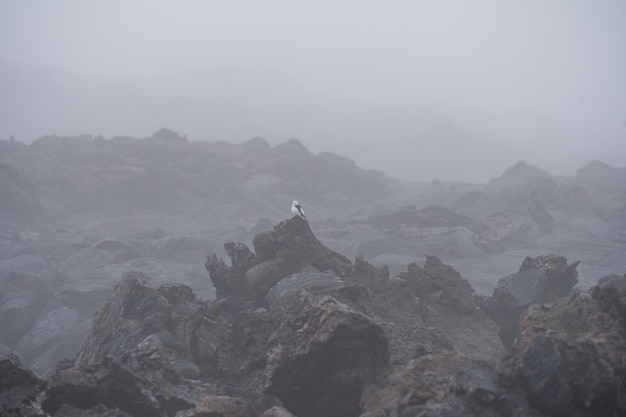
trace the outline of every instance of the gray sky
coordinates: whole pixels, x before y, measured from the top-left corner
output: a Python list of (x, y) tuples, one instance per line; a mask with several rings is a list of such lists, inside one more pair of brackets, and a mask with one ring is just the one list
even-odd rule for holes
[[(428, 1), (256, 1), (58, 0), (54, 1), (0, 0), (0, 59), (10, 63), (73, 73), (106, 81), (144, 85), (141, 95), (156, 85), (173, 85), (167, 92), (188, 91), (188, 105), (211, 105), (193, 94), (204, 91), (190, 80), (211, 84), (212, 93), (220, 83), (241, 83), (241, 77), (256, 80), (239, 98), (254, 103), (257, 85), (276, 82), (275, 89), (260, 90), (260, 113), (255, 106), (241, 110), (264, 115), (264, 121), (247, 119), (231, 131), (214, 121), (215, 130), (188, 116), (168, 119), (170, 112), (160, 108), (161, 121), (144, 116), (126, 126), (112, 119), (108, 131), (101, 119), (81, 114), (84, 125), (70, 119), (63, 125), (46, 122), (46, 113), (32, 121), (21, 113), (0, 120), (0, 138), (14, 134), (26, 142), (46, 133), (71, 134), (82, 132), (147, 136), (170, 120), (171, 127), (197, 140), (222, 138), (239, 142), (260, 134), (274, 144), (296, 136), (314, 151), (331, 150), (355, 159), (362, 166), (381, 169), (404, 178), (429, 176), (428, 162), (417, 155), (438, 137), (428, 120), (444, 121), (459, 128), (482, 149), (494, 143), (506, 155), (503, 167), (518, 155), (555, 173), (569, 172), (597, 156), (615, 165), (626, 165), (626, 0)], [(10, 89), (12, 103), (24, 101), (25, 91)], [(432, 176), (446, 177), (433, 167)], [(242, 75), (233, 79), (223, 74), (234, 73)], [(93, 131), (84, 120), (93, 120)]]

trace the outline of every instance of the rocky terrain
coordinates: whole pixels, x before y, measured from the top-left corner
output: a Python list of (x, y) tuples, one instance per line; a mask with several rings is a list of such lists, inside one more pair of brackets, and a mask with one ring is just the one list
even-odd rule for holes
[[(331, 154), (313, 155), (295, 139), (273, 148), (260, 138), (241, 144), (191, 142), (164, 128), (150, 138), (44, 137), (30, 145), (0, 140), (0, 356), (0, 415), (65, 416), (345, 415), (392, 416), (433, 415), (620, 415), (624, 413), (624, 272), (626, 268), (626, 170), (594, 161), (570, 177), (555, 177), (522, 161), (485, 185), (456, 182), (404, 183), (356, 166), (349, 159)], [(308, 219), (286, 219), (293, 198), (303, 203)]]
[[(167, 284), (155, 288), (148, 285), (149, 276), (134, 270), (125, 275), (96, 313), (91, 330), (76, 357), (58, 362), (49, 380), (41, 380), (12, 355), (0, 359), (0, 408), (6, 416), (319, 416), (571, 416), (622, 415), (626, 410), (624, 392), (626, 342), (623, 331), (626, 320), (626, 276), (608, 275), (588, 292), (570, 290), (576, 282), (576, 265), (557, 255), (526, 260), (516, 275), (503, 279), (490, 300), (478, 297), (467, 280), (436, 257), (428, 257), (423, 267), (414, 262), (398, 277), (390, 277), (388, 268), (376, 268), (359, 257), (353, 262), (320, 244), (305, 219), (297, 216), (255, 236), (253, 252), (244, 243), (225, 243), (231, 266), (212, 253), (205, 266), (218, 294), (214, 301), (199, 297), (185, 284)], [(531, 307), (517, 310), (520, 326), (507, 357), (494, 320), (494, 300), (501, 309), (507, 298)]]

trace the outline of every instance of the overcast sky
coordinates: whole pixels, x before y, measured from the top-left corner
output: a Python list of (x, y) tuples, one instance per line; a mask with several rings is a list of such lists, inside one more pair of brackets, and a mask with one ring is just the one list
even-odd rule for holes
[[(416, 124), (412, 132), (410, 118), (419, 119), (422, 111), (450, 121), (483, 142), (495, 142), (525, 151), (539, 163), (561, 165), (564, 171), (573, 168), (562, 161), (573, 156), (583, 161), (583, 153), (603, 158), (614, 164), (626, 165), (626, 0), (583, 0), (348, 1), (258, 1), (58, 0), (52, 1), (0, 0), (0, 58), (7, 62), (53, 68), (74, 73), (139, 80), (228, 69), (283, 76), (323, 103), (324, 98), (335, 103), (356, 103), (398, 116), (383, 119), (397, 121), (386, 139), (393, 144), (394, 135), (410, 138), (428, 137)], [(355, 141), (347, 127), (338, 124), (318, 127), (337, 140), (316, 143), (311, 125), (292, 123), (286, 135), (301, 138), (314, 152), (328, 147), (364, 164), (375, 165), (375, 158), (357, 157), (348, 151)], [(169, 126), (176, 130), (193, 132), (192, 139), (213, 139), (211, 132), (186, 126)], [(146, 133), (160, 128), (159, 121), (146, 121)], [(49, 133), (51, 128), (42, 123), (40, 133), (25, 130), (29, 135)], [(66, 132), (54, 131), (59, 135), (76, 133), (70, 122)], [(554, 156), (565, 146), (571, 148), (568, 155)], [(282, 142), (289, 137), (269, 137), (270, 142)], [(0, 125), (0, 138), (9, 134)], [(552, 159), (541, 157), (543, 151), (551, 153)], [(338, 146), (343, 139), (349, 146)]]

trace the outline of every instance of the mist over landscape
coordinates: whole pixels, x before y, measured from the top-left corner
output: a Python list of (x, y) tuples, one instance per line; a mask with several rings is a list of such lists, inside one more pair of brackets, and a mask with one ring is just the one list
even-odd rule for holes
[[(467, 416), (532, 417), (626, 415), (626, 128), (626, 3), (621, 1), (519, 1), (327, 2), (117, 1), (4, 1), (0, 2), (0, 415), (14, 417), (160, 417)], [(297, 199), (304, 212), (293, 211)]]
[(398, 179), (487, 181), (520, 159), (540, 166), (554, 174), (573, 174), (579, 167), (596, 158), (618, 167), (626, 164), (626, 53), (624, 49), (626, 5), (619, 1), (558, 1), (545, 4), (530, 2), (399, 2), (393, 5), (365, 2), (299, 5), (284, 1), (258, 3), (115, 1), (105, 3), (66, 1), (59, 2), (7, 1), (0, 5), (0, 137), (13, 136), (27, 144), (46, 134), (147, 137), (163, 125), (185, 134), (192, 140), (221, 140), (237, 143), (261, 136), (274, 145), (296, 137), (314, 152), (329, 151), (348, 156), (364, 168), (381, 170)]

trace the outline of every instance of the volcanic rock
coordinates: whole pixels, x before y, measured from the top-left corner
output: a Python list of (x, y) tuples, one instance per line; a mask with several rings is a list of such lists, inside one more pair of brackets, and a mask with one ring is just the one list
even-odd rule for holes
[(322, 415), (335, 416), (355, 416), (360, 414), (359, 404), (362, 391), (369, 382), (389, 368), (388, 341), (382, 328), (372, 319), (327, 295), (315, 295), (300, 291), (295, 301), (274, 315), (258, 313), (240, 315), (231, 329), (220, 349), (220, 362), (222, 370), (243, 379), (243, 383), (280, 398), (287, 408), (296, 415), (304, 417)]
[(580, 261), (568, 264), (566, 257), (551, 254), (534, 258), (527, 257), (523, 262), (518, 272), (503, 278), (499, 280), (492, 296), (488, 298), (482, 303), (481, 307), (500, 327), (499, 333), (504, 345), (509, 348), (518, 333), (517, 328), (518, 318), (521, 312), (532, 304), (552, 301), (569, 293), (577, 282), (578, 273), (576, 269)]
[(588, 292), (575, 292), (550, 304), (534, 305), (520, 317), (520, 336), (514, 343), (511, 356), (506, 360), (502, 372), (503, 377), (508, 384), (521, 388), (535, 407), (552, 416), (573, 416), (624, 415), (626, 411), (626, 394), (624, 390), (626, 367), (624, 360), (626, 356), (626, 339), (624, 332), (626, 325), (626, 276), (609, 278), (600, 283)]
[(100, 363), (107, 356), (120, 358), (144, 342), (146, 338), (153, 335), (170, 340), (181, 347), (180, 355), (187, 360), (198, 363), (203, 374), (208, 375), (215, 371), (217, 343), (217, 325), (214, 318), (220, 313), (217, 307), (206, 301), (197, 298), (189, 288), (183, 285), (166, 286), (155, 290), (147, 286), (140, 278), (146, 278), (142, 274), (130, 272), (112, 292), (108, 300), (98, 312), (94, 320), (93, 329), (76, 359), (76, 365), (83, 366)]
[(13, 355), (8, 355), (0, 358), (0, 414), (4, 417), (43, 417), (44, 415), (37, 401), (37, 397), (43, 392), (46, 387), (46, 382), (38, 378), (34, 373), (24, 366), (20, 359)]
[(252, 301), (258, 306), (267, 306), (265, 297), (271, 288), (285, 277), (298, 272), (310, 265), (320, 272), (331, 271), (343, 277), (352, 264), (348, 259), (322, 245), (312, 232), (306, 220), (299, 215), (275, 225), (274, 230), (257, 234), (253, 241), (255, 252), (254, 255), (245, 244), (228, 242), (224, 247), (231, 260), (230, 268), (215, 255), (209, 255), (205, 266), (215, 287), (218, 300), (229, 300), (235, 305)]

